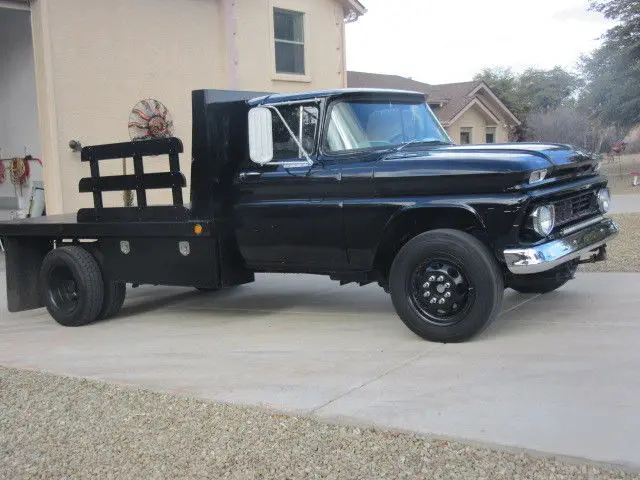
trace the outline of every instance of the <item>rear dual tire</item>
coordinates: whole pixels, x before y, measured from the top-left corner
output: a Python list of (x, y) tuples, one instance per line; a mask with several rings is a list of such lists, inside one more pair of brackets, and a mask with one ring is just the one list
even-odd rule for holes
[(40, 275), (41, 294), (49, 314), (60, 324), (64, 326), (80, 326), (88, 324), (100, 319), (106, 319), (114, 316), (121, 310), (126, 294), (126, 284), (119, 282), (105, 282), (99, 265), (95, 258), (84, 248), (77, 246), (65, 246), (50, 251), (45, 257), (41, 266)]
[(98, 319), (108, 319), (117, 315), (120, 311), (124, 303), (126, 295), (126, 284), (123, 282), (111, 282), (105, 286), (105, 294), (103, 307)]
[(504, 289), (503, 276), (491, 253), (484, 244), (471, 235), (461, 231), (446, 229), (441, 229), (423, 233), (413, 238), (403, 246), (394, 259), (390, 272), (389, 283), (393, 304), (399, 316), (409, 329), (426, 340), (444, 343), (462, 342), (476, 335), (489, 325), (500, 310)]

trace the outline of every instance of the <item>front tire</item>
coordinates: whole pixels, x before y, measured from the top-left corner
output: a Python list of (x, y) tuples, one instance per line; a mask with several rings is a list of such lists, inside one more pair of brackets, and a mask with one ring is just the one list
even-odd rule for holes
[(504, 290), (503, 277), (493, 257), (484, 244), (470, 234), (456, 230), (440, 229), (420, 234), (405, 244), (395, 257), (391, 269), (389, 282), (393, 304), (399, 316), (409, 329), (426, 340), (444, 343), (462, 342), (481, 332), (493, 319), (500, 309)]
[(79, 326), (88, 324), (98, 319), (104, 305), (104, 285), (99, 265), (93, 256), (83, 248), (76, 246), (65, 246), (50, 251), (44, 258), (40, 272), (40, 282), (45, 306), (52, 317), (60, 324), (64, 326)]

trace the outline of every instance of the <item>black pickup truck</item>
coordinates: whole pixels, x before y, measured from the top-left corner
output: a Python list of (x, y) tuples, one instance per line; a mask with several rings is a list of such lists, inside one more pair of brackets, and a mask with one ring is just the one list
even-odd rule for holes
[[(193, 92), (193, 141), (190, 200), (186, 205), (181, 194), (186, 182), (179, 168), (180, 139), (170, 138), (84, 147), (80, 158), (88, 164), (92, 176), (80, 180), (79, 191), (93, 195), (93, 208), (82, 208), (76, 214), (48, 216), (0, 223), (0, 235), (5, 243), (8, 307), (11, 313), (45, 306), (56, 321), (65, 326), (79, 326), (116, 315), (123, 304), (127, 284), (179, 285), (211, 290), (252, 282), (255, 272), (307, 273), (327, 275), (343, 284), (376, 282), (390, 294), (398, 315), (413, 332), (429, 341), (462, 342), (482, 330), (499, 311), (505, 287), (528, 293), (549, 293), (572, 278), (580, 262), (603, 260), (607, 241), (619, 231), (615, 223), (605, 217), (610, 201), (606, 178), (599, 174), (597, 160), (567, 145), (526, 143), (455, 146), (426, 104), (423, 94), (405, 91), (345, 89), (288, 95), (202, 89)], [(132, 175), (100, 176), (100, 161), (132, 157), (135, 169)], [(102, 192), (135, 190), (137, 202), (134, 207), (104, 207)], [(146, 191), (157, 188), (172, 189), (173, 205), (147, 205)], [(144, 161), (168, 154), (170, 172), (144, 173)]]

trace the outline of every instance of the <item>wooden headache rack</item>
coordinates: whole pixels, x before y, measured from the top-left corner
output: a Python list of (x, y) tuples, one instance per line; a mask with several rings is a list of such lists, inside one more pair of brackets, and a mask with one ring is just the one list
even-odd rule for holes
[[(94, 207), (78, 210), (78, 221), (170, 221), (187, 219), (187, 212), (183, 202), (182, 188), (186, 186), (186, 179), (180, 170), (179, 154), (183, 152), (183, 145), (180, 139), (174, 137), (166, 138), (83, 147), (81, 154), (81, 160), (90, 164), (91, 177), (82, 178), (79, 183), (79, 192), (93, 194)], [(99, 162), (103, 160), (118, 160), (133, 157), (134, 172), (130, 175), (100, 176)], [(136, 191), (137, 207), (103, 207), (103, 193), (112, 191)], [(153, 173), (144, 173), (143, 156), (169, 155), (169, 172)], [(146, 191), (152, 189), (172, 189), (173, 204), (162, 206), (148, 206)]]

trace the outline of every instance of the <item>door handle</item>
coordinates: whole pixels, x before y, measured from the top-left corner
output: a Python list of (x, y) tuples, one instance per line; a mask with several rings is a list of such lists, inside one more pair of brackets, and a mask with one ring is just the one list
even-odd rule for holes
[(241, 172), (238, 177), (242, 180), (244, 180), (250, 178), (256, 178), (261, 176), (262, 174), (261, 172), (253, 171), (249, 171), (247, 172)]

